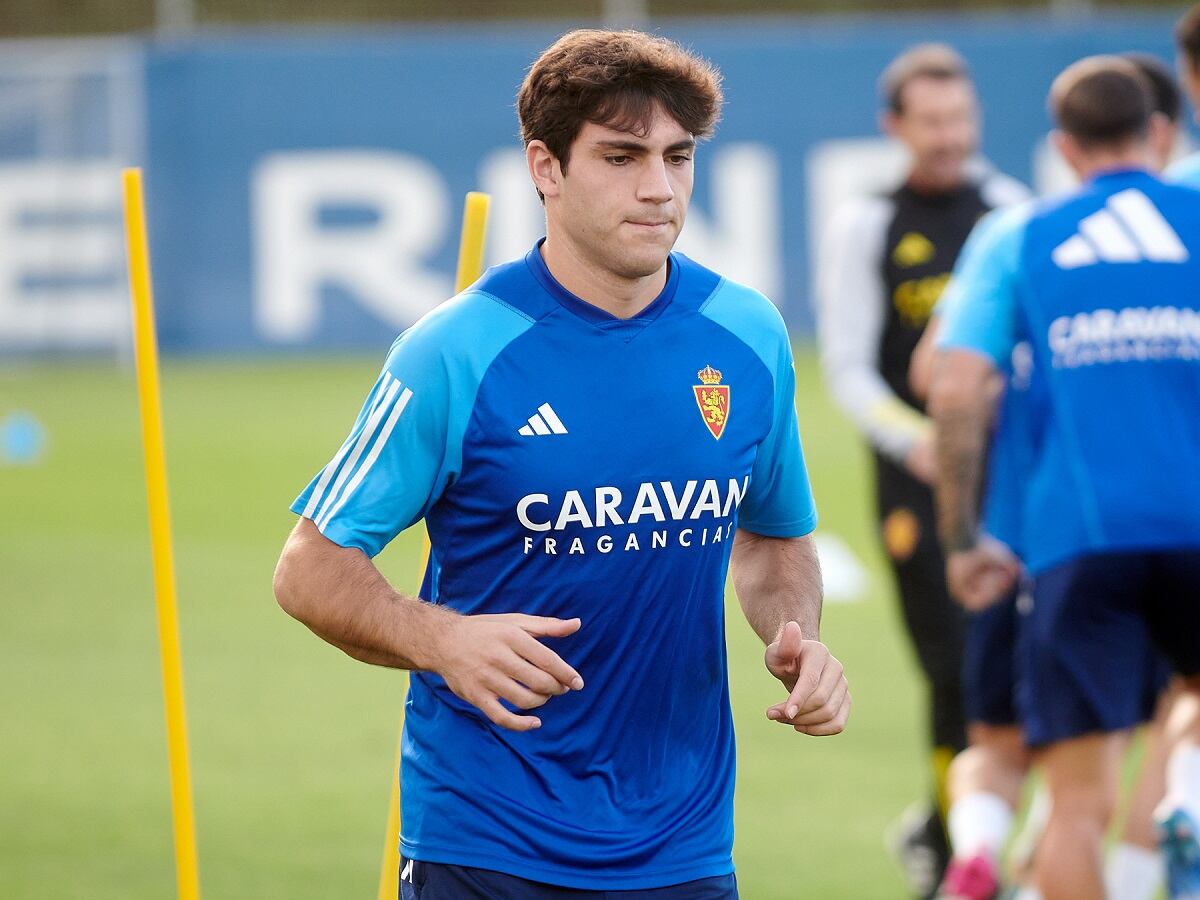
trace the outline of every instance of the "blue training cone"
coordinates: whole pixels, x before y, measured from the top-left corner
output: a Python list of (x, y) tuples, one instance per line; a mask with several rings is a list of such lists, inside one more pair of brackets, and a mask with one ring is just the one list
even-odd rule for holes
[(32, 465), (40, 462), (44, 455), (47, 442), (46, 429), (33, 414), (23, 411), (15, 411), (0, 419), (0, 465)]

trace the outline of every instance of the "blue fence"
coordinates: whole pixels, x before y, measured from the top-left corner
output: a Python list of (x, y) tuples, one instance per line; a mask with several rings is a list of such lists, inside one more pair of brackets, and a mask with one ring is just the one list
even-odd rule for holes
[[(449, 294), (462, 196), (468, 189), (488, 190), (494, 198), (489, 257), (493, 262), (519, 254), (541, 233), (541, 211), (523, 168), (513, 102), (528, 63), (564, 28), (540, 26), (478, 30), (427, 28), (406, 32), (217, 36), (120, 48), (140, 71), (140, 110), (160, 326), (167, 349), (210, 352), (386, 346), (395, 332)], [(843, 193), (871, 186), (897, 165), (895, 150), (877, 140), (875, 79), (888, 60), (910, 43), (944, 39), (957, 47), (972, 65), (985, 113), (985, 154), (1001, 168), (1030, 183), (1048, 178), (1036, 154), (1048, 127), (1043, 98), (1055, 73), (1087, 53), (1140, 49), (1171, 59), (1171, 16), (1149, 15), (1079, 21), (1032, 17), (741, 20), (667, 23), (659, 29), (711, 58), (724, 72), (728, 106), (717, 136), (698, 156), (696, 197), (681, 247), (702, 261), (768, 292), (799, 335), (811, 331), (809, 259), (820, 222)], [(57, 216), (92, 229), (88, 253), (64, 250), (28, 265), (0, 244), (0, 347), (87, 346), (119, 326), (119, 314), (88, 332), (54, 288), (78, 302), (91, 287), (111, 305), (122, 290), (119, 237), (98, 237), (112, 222), (116, 193), (97, 186), (90, 191), (58, 189)], [(16, 124), (0, 122), (0, 184), (28, 184), (27, 170), (56, 165), (63, 179), (78, 168), (127, 163), (100, 115), (103, 91), (89, 80), (69, 146), (41, 153)], [(9, 202), (9, 235), (48, 226), (28, 191)], [(14, 310), (33, 304), (45, 313), (14, 329)], [(55, 265), (73, 277), (55, 280)]]

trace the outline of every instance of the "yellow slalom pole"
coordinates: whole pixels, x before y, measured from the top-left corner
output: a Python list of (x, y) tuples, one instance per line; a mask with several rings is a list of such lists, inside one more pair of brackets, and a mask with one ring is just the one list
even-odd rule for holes
[(199, 888), (193, 805), (190, 775), (182, 669), (171, 537), (159, 381), (159, 369), (144, 206), (141, 170), (135, 168), (122, 171), (127, 244), (133, 314), (135, 354), (147, 491), (154, 580), (166, 716), (168, 752), (174, 833), (177, 892), (180, 900), (199, 900)]
[(456, 293), (464, 290), (477, 280), (483, 272), (484, 251), (486, 236), (486, 228), (491, 196), (485, 193), (472, 191), (467, 193), (464, 204), (464, 214), (460, 240), (455, 286)]
[[(490, 195), (480, 192), (468, 192), (465, 199), (455, 283), (455, 293), (465, 290), (482, 275)], [(378, 900), (397, 900), (399, 888), (399, 842), (400, 820), (399, 783), (400, 748), (398, 743), (393, 777), (378, 895)], [(430, 548), (428, 537), (426, 533), (423, 540), (423, 567), (428, 564)], [(400, 725), (401, 735), (403, 730), (403, 711)]]

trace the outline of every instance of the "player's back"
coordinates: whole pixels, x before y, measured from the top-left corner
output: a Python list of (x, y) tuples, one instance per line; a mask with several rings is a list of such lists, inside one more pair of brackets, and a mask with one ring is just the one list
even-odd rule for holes
[(1119, 171), (1099, 177), (1078, 194), (1041, 209), (1028, 220), (1022, 243), (1020, 295), (1024, 328), (1032, 335), (1038, 377), (1045, 378), (1049, 416), (1025, 520), (1025, 537), (1038, 556), (1030, 564), (1037, 568), (1083, 551), (1200, 545), (1200, 397), (1200, 192), (1163, 182), (1142, 171)]

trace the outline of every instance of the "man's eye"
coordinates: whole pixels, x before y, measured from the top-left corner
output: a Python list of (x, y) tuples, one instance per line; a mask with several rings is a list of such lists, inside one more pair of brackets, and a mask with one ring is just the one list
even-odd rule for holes
[(692, 159), (687, 155), (677, 154), (668, 158), (671, 163), (678, 166), (686, 165)]

